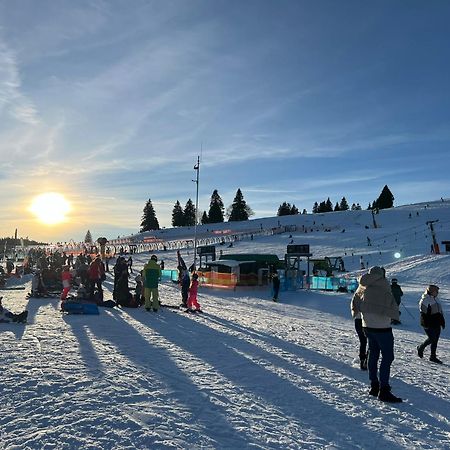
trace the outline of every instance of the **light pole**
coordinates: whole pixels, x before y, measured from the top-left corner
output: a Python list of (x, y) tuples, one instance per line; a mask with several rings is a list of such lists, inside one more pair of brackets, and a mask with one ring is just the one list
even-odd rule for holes
[(197, 163), (198, 164), (194, 165), (194, 170), (196, 170), (196, 180), (191, 180), (196, 183), (196, 197), (195, 216), (194, 237), (194, 270), (196, 270), (197, 248), (197, 233), (198, 213), (198, 209), (199, 187), (199, 182), (200, 162), (200, 158), (198, 155), (197, 159)]

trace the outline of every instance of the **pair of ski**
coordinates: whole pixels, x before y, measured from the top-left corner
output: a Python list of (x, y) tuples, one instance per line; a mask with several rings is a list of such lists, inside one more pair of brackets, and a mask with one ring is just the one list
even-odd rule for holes
[(185, 306), (187, 305), (182, 304), (178, 306), (172, 305), (160, 304), (161, 307), (170, 309), (174, 311), (175, 312), (181, 312), (190, 313), (192, 314), (203, 313), (203, 311), (199, 309), (195, 310), (190, 309)]

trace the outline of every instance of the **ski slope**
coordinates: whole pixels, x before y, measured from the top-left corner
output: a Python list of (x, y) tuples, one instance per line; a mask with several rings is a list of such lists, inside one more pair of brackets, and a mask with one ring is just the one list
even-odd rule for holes
[[(272, 303), (268, 289), (225, 291), (201, 288), (198, 296), (205, 314), (193, 315), (163, 307), (157, 314), (140, 309), (102, 309), (100, 316), (62, 316), (57, 299), (24, 299), (30, 287), (29, 276), (13, 282), (26, 289), (0, 291), (5, 306), (15, 312), (29, 309), (28, 325), (0, 324), (1, 391), (0, 416), (0, 449), (381, 449), (450, 449), (450, 345), (448, 329), (442, 332), (437, 354), (446, 364), (440, 367), (417, 357), (415, 346), (425, 339), (419, 324), (418, 299), (428, 283), (438, 283), (443, 304), (450, 322), (450, 285), (449, 256), (429, 254), (431, 238), (425, 221), (439, 219), (435, 230), (439, 240), (449, 239), (450, 204), (443, 201), (384, 210), (375, 217), (380, 228), (365, 228), (372, 220), (369, 211), (357, 211), (263, 219), (236, 227), (262, 225), (266, 229), (281, 223), (315, 228), (311, 233), (292, 232), (235, 242), (232, 249), (223, 248), (224, 252), (268, 252), (284, 256), (288, 242), (309, 243), (314, 256), (343, 256), (349, 272), (360, 274), (360, 257), (371, 264), (384, 264), (388, 277), (396, 276), (404, 291), (401, 324), (395, 328), (395, 355), (391, 375), (392, 391), (406, 401), (400, 405), (385, 404), (367, 395), (367, 372), (359, 371), (358, 342), (349, 308), (351, 294), (313, 291), (281, 292), (280, 303)], [(159, 287), (163, 304), (179, 305), (181, 297), (177, 284), (166, 282)], [(167, 268), (175, 268), (175, 251), (159, 252)], [(133, 268), (138, 269), (149, 259), (149, 254), (135, 254)], [(105, 284), (107, 298), (111, 298), (112, 280), (110, 274)], [(192, 250), (181, 251), (187, 262), (193, 258)], [(171, 230), (164, 230), (165, 237), (170, 236)], [(369, 235), (373, 246), (366, 246)], [(402, 252), (397, 260), (392, 254)]]

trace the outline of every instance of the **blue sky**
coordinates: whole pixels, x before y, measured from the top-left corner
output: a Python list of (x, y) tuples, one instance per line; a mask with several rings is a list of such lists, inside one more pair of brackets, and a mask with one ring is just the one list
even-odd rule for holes
[[(173, 204), (195, 198), (194, 163), (203, 147), (200, 177), (200, 211), (208, 209), (211, 192), (217, 188), (226, 206), (231, 203), (238, 187), (257, 217), (273, 216), (284, 200), (311, 211), (313, 203), (330, 197), (334, 204), (343, 197), (366, 208), (388, 183), (397, 205), (449, 196), (450, 95), (448, 85), (450, 62), (449, 1), (391, 1), (387, 2), (263, 0), (83, 1), (0, 1), (0, 186), (1, 197), (0, 236), (18, 234), (52, 242), (83, 239), (88, 228), (96, 236), (114, 237), (138, 231), (145, 201), (151, 197), (161, 226), (170, 226)], [(63, 193), (73, 206), (66, 223), (51, 227), (40, 224), (27, 211), (33, 195), (49, 191)]]

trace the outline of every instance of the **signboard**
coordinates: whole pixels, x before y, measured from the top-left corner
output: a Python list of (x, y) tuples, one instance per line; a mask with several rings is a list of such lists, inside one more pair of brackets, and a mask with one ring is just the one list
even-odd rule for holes
[(197, 248), (197, 254), (202, 255), (208, 255), (206, 254), (212, 255), (210, 254), (215, 255), (215, 247), (214, 245), (212, 246), (202, 246)]
[(287, 245), (287, 254), (307, 255), (311, 254), (310, 253), (310, 248), (309, 244), (298, 245), (294, 244), (291, 244)]

